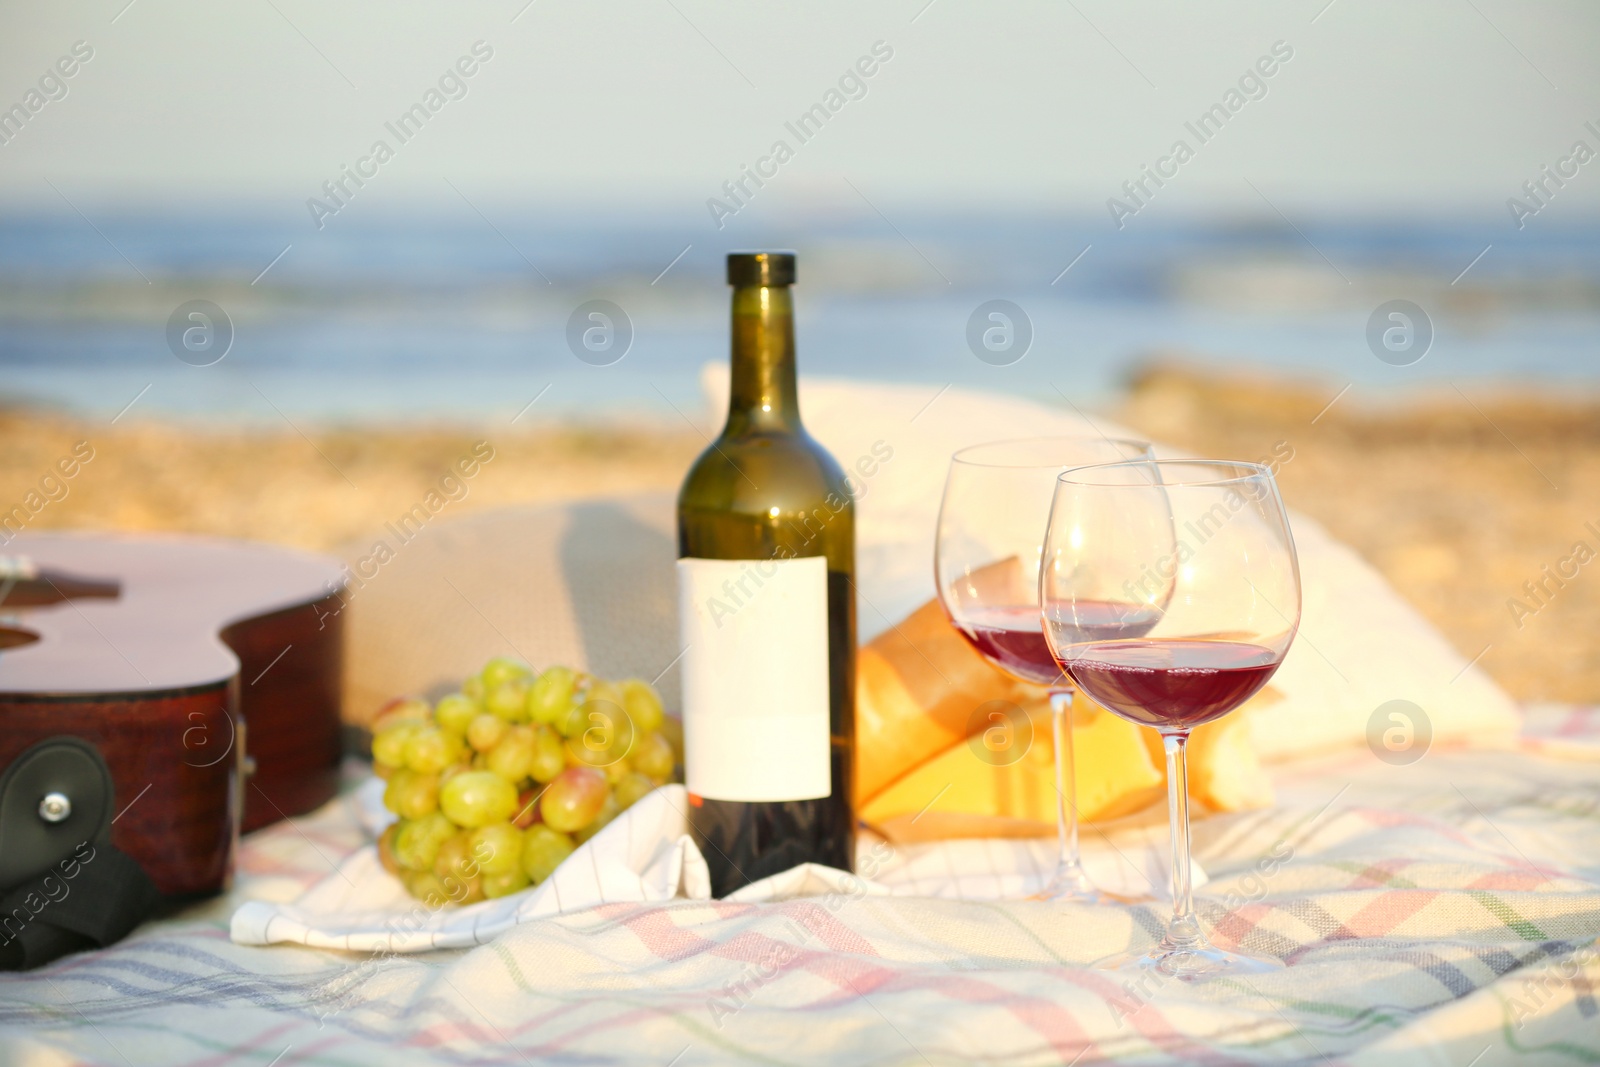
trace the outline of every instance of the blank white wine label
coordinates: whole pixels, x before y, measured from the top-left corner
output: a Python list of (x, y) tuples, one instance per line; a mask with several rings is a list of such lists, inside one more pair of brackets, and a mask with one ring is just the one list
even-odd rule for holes
[(829, 663), (826, 559), (819, 556), (778, 560), (719, 560), (684, 558), (677, 560), (682, 665), (686, 784), (689, 792), (710, 799), (751, 802), (814, 799), (830, 795)]

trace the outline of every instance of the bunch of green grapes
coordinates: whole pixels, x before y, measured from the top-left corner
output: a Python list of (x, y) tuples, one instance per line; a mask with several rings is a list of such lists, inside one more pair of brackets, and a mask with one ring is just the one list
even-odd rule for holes
[(681, 753), (681, 726), (664, 714), (659, 696), (648, 683), (635, 679), (613, 683), (557, 665), (539, 673), (520, 661), (497, 657), (434, 706), (418, 696), (393, 700), (375, 720), (372, 750), (376, 774), (387, 781), (383, 803), (400, 818), (379, 839), (379, 854), (384, 866), (430, 907), (500, 897), (543, 881), (578, 846), (656, 786), (677, 779)]

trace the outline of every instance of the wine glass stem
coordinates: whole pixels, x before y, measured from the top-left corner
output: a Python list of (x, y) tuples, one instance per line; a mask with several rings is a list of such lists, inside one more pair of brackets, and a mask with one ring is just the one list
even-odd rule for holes
[(1059, 870), (1081, 873), (1081, 863), (1076, 802), (1076, 782), (1072, 724), (1072, 689), (1053, 689), (1050, 694), (1056, 787), (1058, 798)]
[(1170, 827), (1172, 847), (1172, 875), (1173, 916), (1164, 940), (1164, 947), (1179, 948), (1194, 947), (1205, 943), (1193, 910), (1186, 755), (1187, 732), (1162, 734), (1167, 763)]

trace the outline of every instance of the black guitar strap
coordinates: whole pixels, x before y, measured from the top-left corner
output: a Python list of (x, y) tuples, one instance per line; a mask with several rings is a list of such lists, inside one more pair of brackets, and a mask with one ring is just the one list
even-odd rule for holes
[(110, 945), (128, 934), (162, 903), (162, 896), (136, 861), (108, 843), (82, 843), (74, 854), (49, 872), (16, 886), (0, 898), (0, 970), (26, 970), (42, 965), (69, 953)]
[(80, 738), (64, 736), (43, 740), (23, 752), (0, 776), (0, 971), (38, 967), (71, 952), (109, 945), (123, 937), (160, 907), (164, 899), (139, 864), (109, 842), (115, 799), (110, 773), (96, 748)]

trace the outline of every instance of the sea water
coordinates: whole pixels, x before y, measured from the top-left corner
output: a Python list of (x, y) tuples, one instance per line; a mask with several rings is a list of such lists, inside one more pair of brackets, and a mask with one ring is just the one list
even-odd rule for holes
[[(1276, 220), (1201, 222), (1115, 231), (1096, 221), (928, 213), (887, 226), (878, 217), (794, 221), (736, 237), (640, 217), (579, 226), (536, 211), (503, 214), (495, 224), (423, 215), (340, 220), (318, 233), (216, 211), (196, 216), (125, 212), (87, 222), (75, 215), (0, 215), (0, 402), (49, 404), (96, 417), (170, 417), (237, 422), (494, 421), (616, 417), (678, 422), (703, 418), (698, 370), (727, 356), (723, 256), (730, 248), (789, 247), (800, 252), (799, 326), (808, 374), (892, 381), (990, 389), (1092, 408), (1110, 402), (1135, 368), (1154, 358), (1180, 358), (1234, 372), (1257, 369), (1315, 376), (1332, 393), (1348, 384), (1379, 401), (1427, 388), (1484, 388), (1498, 382), (1592, 391), (1600, 382), (1600, 225), (1509, 229), (1448, 220), (1349, 219), (1287, 226)], [(1374, 309), (1395, 298), (1423, 307), (1433, 334), (1425, 356), (1401, 366), (1375, 356), (1367, 335)], [(214, 363), (175, 357), (167, 327), (175, 309), (195, 299), (221, 307), (233, 334), (226, 354)], [(1026, 352), (983, 353), (972, 343), (974, 314), (990, 300), (1009, 300), (1025, 318)], [(614, 347), (600, 358), (574, 354), (574, 312), (598, 299), (623, 309)]]

